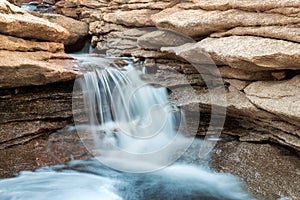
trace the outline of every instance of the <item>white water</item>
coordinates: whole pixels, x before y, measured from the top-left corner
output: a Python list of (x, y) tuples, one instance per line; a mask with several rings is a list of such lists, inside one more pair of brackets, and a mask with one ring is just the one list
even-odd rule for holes
[(41, 169), (36, 172), (22, 172), (17, 178), (6, 179), (0, 180), (0, 199), (3, 200), (117, 200), (121, 199), (128, 200), (156, 200), (160, 199), (175, 200), (243, 200), (254, 199), (242, 190), (240, 181), (232, 175), (215, 173), (206, 168), (198, 167), (192, 165), (176, 164), (156, 172), (141, 174), (124, 173), (115, 171), (105, 167), (95, 160), (88, 161), (74, 161), (65, 166), (59, 166)]
[[(97, 158), (103, 163), (115, 169), (123, 171), (136, 173), (153, 171), (164, 167), (174, 162), (192, 143), (194, 138), (188, 138), (183, 136), (181, 132), (186, 130), (184, 116), (176, 107), (169, 105), (168, 100), (168, 96), (166, 88), (155, 88), (141, 80), (139, 72), (130, 64), (121, 70), (112, 68), (98, 69), (84, 74), (84, 76), (77, 79), (74, 88), (75, 92), (82, 93), (83, 99), (77, 98), (73, 98), (73, 103), (74, 109), (78, 109), (78, 105), (84, 105), (84, 119), (81, 112), (78, 116), (74, 115), (77, 130), (89, 150), (96, 156), (100, 154)], [(89, 129), (90, 137), (87, 137), (86, 129)], [(179, 124), (179, 129), (176, 128), (176, 123)], [(176, 119), (175, 113), (180, 116)], [(91, 137), (94, 141), (91, 145)]]
[[(139, 73), (130, 66), (124, 71), (113, 69), (98, 69), (77, 80), (75, 89), (82, 90), (84, 103), (81, 98), (75, 98), (73, 103), (74, 109), (79, 109), (82, 104), (85, 108), (86, 113), (82, 119), (82, 113), (75, 117), (76, 126), (81, 137), (87, 148), (99, 157), (85, 161), (74, 161), (62, 166), (49, 167), (40, 169), (35, 172), (24, 172), (13, 178), (0, 180), (0, 200), (117, 200), (121, 199), (129, 200), (168, 199), (172, 200), (193, 199), (213, 200), (220, 199), (245, 200), (253, 198), (243, 190), (243, 186), (239, 179), (229, 174), (216, 173), (209, 169), (207, 164), (200, 163), (196, 155), (199, 148), (190, 147), (191, 151), (187, 153), (186, 158), (170, 166), (194, 140), (181, 135), (184, 125), (184, 116), (181, 112), (178, 121), (173, 111), (179, 112), (177, 108), (168, 105), (168, 96), (165, 88), (154, 88), (144, 83), (139, 77)], [(195, 162), (199, 165), (184, 164), (187, 162)], [(181, 123), (181, 128), (176, 128), (176, 123)]]

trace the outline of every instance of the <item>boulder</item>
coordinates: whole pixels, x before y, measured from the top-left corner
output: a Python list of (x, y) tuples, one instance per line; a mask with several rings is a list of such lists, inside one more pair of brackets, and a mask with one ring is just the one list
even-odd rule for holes
[(62, 27), (58, 25), (29, 14), (29, 13), (14, 5), (9, 3), (4, 0), (0, 0), (0, 33), (13, 36), (24, 38), (30, 38), (44, 41), (63, 42), (69, 37), (69, 32)]
[(64, 47), (62, 43), (50, 42), (38, 42), (15, 37), (11, 36), (3, 35), (0, 34), (0, 50), (19, 51), (27, 52), (42, 51), (46, 51), (54, 53), (57, 52), (62, 52), (64, 51)]
[(165, 51), (174, 52), (178, 55), (185, 58), (190, 61), (197, 62), (201, 62), (198, 58), (199, 54), (204, 52), (209, 54), (216, 64), (221, 65), (228, 65), (234, 68), (249, 71), (255, 71), (276, 70), (289, 69), (300, 70), (300, 44), (286, 41), (250, 36), (230, 36), (232, 37), (218, 38), (207, 38), (195, 44), (187, 44), (177, 47), (161, 48)]
[(248, 190), (258, 198), (256, 199), (297, 199), (300, 192), (298, 185), (300, 184), (299, 173), (299, 169), (300, 163), (299, 156), (288, 150), (274, 145), (243, 142), (242, 143), (231, 138), (223, 138), (223, 140), (218, 142), (218, 144), (212, 153), (212, 157), (210, 163), (212, 167), (219, 172), (224, 173), (231, 173), (242, 178), (245, 183)]
[(243, 35), (248, 36), (248, 35), (265, 37), (269, 38), (280, 39), (300, 43), (300, 27), (295, 27), (275, 26), (265, 26), (261, 27), (236, 27), (227, 31), (214, 33), (209, 36), (214, 37), (224, 37), (228, 36), (237, 35), (241, 36)]
[[(255, 82), (251, 84), (244, 89), (248, 99), (256, 106), (271, 113), (274, 113), (275, 115), (287, 120), (296, 125), (300, 126), (300, 75), (299, 75), (289, 80), (272, 82), (263, 81)], [(300, 138), (300, 132), (299, 135)]]
[(179, 46), (184, 44), (194, 42), (194, 40), (190, 38), (172, 31), (164, 30), (157, 30), (159, 31), (154, 31), (146, 34), (138, 38), (138, 42), (137, 40), (139, 46), (144, 49), (155, 49), (159, 50), (162, 47)]
[(275, 9), (284, 8), (299, 8), (300, 6), (300, 2), (297, 0), (267, 0), (262, 3), (261, 1), (257, 0), (241, 0), (237, 1), (231, 0), (193, 0), (194, 6), (206, 10), (223, 10), (238, 9), (247, 11), (258, 12), (274, 11)]
[(86, 39), (88, 35), (88, 25), (84, 22), (79, 21), (62, 15), (56, 14), (43, 14), (40, 16), (51, 22), (59, 25), (66, 29), (70, 34), (69, 36), (64, 43), (66, 51), (68, 52), (73, 51), (78, 51), (83, 48), (86, 41)]
[(16, 52), (1, 50), (0, 53), (0, 88), (10, 88), (23, 86), (38, 85), (44, 85), (49, 83), (65, 81), (75, 79), (77, 73), (75, 70), (75, 63), (66, 54), (62, 53), (38, 52)]
[(154, 25), (150, 18), (151, 16), (152, 15), (160, 11), (156, 10), (141, 9), (141, 10), (122, 11), (118, 10), (116, 12), (105, 14), (103, 18), (105, 20), (104, 21), (116, 24), (119, 24), (132, 27), (137, 27), (154, 26)]
[(196, 38), (200, 36), (208, 35), (214, 32), (222, 31), (236, 27), (241, 26), (241, 27), (258, 26), (270, 26), (279, 25), (285, 26), (289, 24), (293, 25), (294, 24), (300, 23), (300, 18), (296, 17), (290, 17), (284, 16), (280, 14), (262, 13), (250, 12), (239, 10), (234, 9), (223, 11), (217, 10), (209, 11), (200, 9), (194, 10), (187, 10), (181, 9), (177, 7), (166, 9), (158, 13), (151, 16), (152, 20), (157, 27), (164, 28), (176, 31), (183, 34)]

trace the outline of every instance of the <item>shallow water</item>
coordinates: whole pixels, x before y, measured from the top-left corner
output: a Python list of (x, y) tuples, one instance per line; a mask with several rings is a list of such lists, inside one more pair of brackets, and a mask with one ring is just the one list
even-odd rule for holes
[[(253, 199), (244, 189), (241, 181), (233, 175), (217, 173), (209, 169), (207, 160), (199, 159), (198, 154), (202, 140), (196, 140), (192, 137), (186, 137), (183, 133), (186, 129), (184, 115), (180, 110), (168, 104), (168, 94), (166, 88), (155, 88), (140, 79), (140, 73), (129, 63), (126, 69), (111, 69), (105, 68), (108, 61), (99, 57), (81, 56), (80, 60), (87, 62), (92, 71), (77, 79), (78, 93), (73, 93), (73, 111), (83, 106), (86, 118), (82, 118), (82, 112), (74, 116), (77, 131), (90, 152), (100, 152), (97, 158), (84, 161), (73, 161), (65, 165), (42, 168), (34, 172), (22, 172), (16, 177), (0, 180), (0, 200), (117, 200), (121, 199), (128, 200), (147, 200), (152, 199), (177, 200), (244, 200)], [(174, 111), (180, 114), (179, 121)], [(79, 98), (79, 94), (83, 94), (83, 98)], [(177, 128), (178, 122), (181, 128)]]
[(75, 161), (71, 162), (66, 165), (50, 167), (40, 169), (35, 172), (24, 171), (18, 176), (13, 178), (0, 180), (0, 199), (3, 200), (117, 200), (122, 199), (126, 200), (161, 199), (180, 200), (184, 199), (211, 200), (224, 199), (241, 200), (254, 199), (242, 189), (242, 184), (237, 177), (227, 174), (215, 173), (204, 166), (200, 167), (179, 163), (158, 171), (149, 173), (126, 173), (113, 170), (103, 165), (95, 159), (84, 161)]

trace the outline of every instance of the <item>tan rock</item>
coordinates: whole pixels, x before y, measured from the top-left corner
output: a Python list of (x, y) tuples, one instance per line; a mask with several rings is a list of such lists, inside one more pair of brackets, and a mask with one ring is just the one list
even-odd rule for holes
[(263, 82), (261, 81), (253, 83), (246, 87), (244, 91), (252, 103), (256, 105), (256, 106), (283, 118), (293, 119), (289, 122), (294, 123), (300, 125), (300, 75), (299, 75), (289, 80), (284, 81), (268, 82)]
[(172, 7), (174, 8), (166, 9), (157, 14), (153, 15), (151, 18), (155, 25), (159, 27), (173, 30), (192, 37), (197, 37), (203, 35), (207, 35), (214, 32), (221, 31), (232, 28), (240, 26), (263, 26), (282, 25), (286, 25), (291, 24), (300, 23), (300, 18), (294, 17), (287, 17), (280, 14), (271, 14), (250, 12), (239, 10), (234, 10), (218, 11), (220, 10), (208, 11), (199, 9), (195, 10), (184, 10), (177, 7)]
[(267, 0), (263, 1), (257, 0), (237, 0), (239, 1), (231, 0), (193, 0), (194, 3), (199, 7), (206, 10), (222, 10), (239, 9), (249, 11), (259, 12), (272, 10), (273, 9), (285, 7), (290, 7), (299, 8), (300, 6), (300, 2), (297, 0)]
[(160, 11), (155, 10), (152, 10), (142, 9), (141, 10), (121, 11), (119, 10), (113, 13), (109, 13), (104, 15), (103, 19), (107, 22), (116, 23), (114, 24), (119, 24), (132, 27), (137, 27), (154, 26), (153, 22), (151, 21), (150, 17)]
[(158, 30), (146, 34), (138, 38), (138, 42), (137, 40), (139, 46), (144, 49), (160, 49), (161, 47), (178, 46), (188, 43), (194, 42), (194, 40), (190, 38), (172, 31), (164, 30)]
[(156, 9), (160, 9), (160, 10), (164, 9), (168, 7), (170, 3), (168, 2), (147, 2), (143, 3), (127, 4), (121, 4), (119, 8), (123, 10), (130, 10), (147, 9), (152, 9), (152, 10)]
[(64, 49), (64, 47), (62, 43), (48, 42), (37, 42), (23, 39), (11, 36), (1, 35), (0, 33), (0, 50), (19, 51), (25, 51), (23, 52), (31, 51), (29, 52), (38, 51), (47, 51), (55, 53), (56, 52), (63, 51)]
[(202, 59), (198, 56), (208, 53), (216, 64), (221, 65), (228, 65), (234, 68), (241, 69), (245, 71), (256, 71), (290, 69), (300, 69), (300, 44), (286, 41), (250, 36), (230, 36), (232, 37), (218, 38), (207, 38), (195, 44), (187, 44), (177, 47), (162, 48), (163, 51), (174, 52), (181, 57), (185, 58), (190, 62), (198, 63), (202, 62), (203, 63), (209, 62), (209, 58), (204, 56), (205, 59)]
[(291, 41), (300, 43), (300, 27), (296, 27), (276, 26), (265, 26), (261, 27), (236, 27), (227, 31), (223, 32), (219, 32), (211, 34), (211, 37), (223, 37), (235, 35), (249, 35), (266, 37)]
[(256, 71), (251, 72), (244, 70), (234, 68), (227, 66), (222, 66), (218, 68), (222, 77), (223, 78), (227, 78), (241, 80), (255, 81), (258, 80), (272, 80), (274, 79), (272, 74), (270, 72), (260, 71), (254, 72)]
[(75, 50), (73, 51), (79, 50), (84, 46), (85, 40), (88, 34), (88, 25), (84, 22), (79, 21), (62, 15), (56, 14), (42, 14), (41, 16), (45, 19), (49, 20), (50, 22), (55, 23), (61, 26), (67, 30), (70, 34), (66, 41), (64, 43), (67, 48), (65, 49), (70, 49)]
[(36, 85), (44, 85), (48, 83), (71, 80), (75, 79), (77, 73), (74, 68), (75, 64), (72, 60), (61, 60), (65, 58), (70, 58), (64, 54), (44, 52), (18, 52), (6, 51), (2, 50), (0, 53), (0, 88), (7, 88), (23, 86)]
[(7, 2), (8, 1), (0, 0), (0, 33), (19, 37), (24, 38), (31, 38), (40, 40), (58, 42), (62, 42), (66, 40), (69, 35), (68, 31), (60, 26), (50, 22), (46, 20), (41, 19), (28, 13), (20, 8)]
[(215, 149), (212, 153), (211, 164), (212, 167), (219, 172), (226, 173), (231, 173), (242, 178), (242, 179), (247, 185), (248, 190), (258, 199), (298, 199), (300, 188), (297, 186), (300, 184), (299, 173), (300, 160), (298, 156), (286, 149), (274, 145), (266, 144), (261, 144), (236, 141), (233, 139), (226, 139), (219, 141)]

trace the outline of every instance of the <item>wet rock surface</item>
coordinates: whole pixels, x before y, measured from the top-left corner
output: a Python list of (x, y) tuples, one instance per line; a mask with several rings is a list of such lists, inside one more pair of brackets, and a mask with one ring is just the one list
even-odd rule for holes
[[(2, 176), (9, 176), (18, 171), (66, 161), (74, 154), (74, 158), (86, 158), (86, 152), (78, 142), (78, 138), (74, 132), (69, 135), (62, 132), (50, 134), (71, 122), (71, 84), (76, 75), (76, 63), (63, 53), (63, 44), (76, 42), (86, 35), (87, 23), (92, 46), (98, 51), (118, 56), (134, 56), (139, 60), (151, 75), (152, 79), (176, 92), (177, 96), (170, 93), (171, 103), (187, 108), (187, 122), (193, 127), (198, 126), (193, 123), (193, 114), (201, 114), (201, 120), (197, 135), (204, 136), (210, 123), (211, 107), (210, 95), (203, 77), (189, 62), (201, 64), (214, 62), (223, 78), (226, 94), (227, 104), (226, 120), (223, 132), (224, 140), (219, 142), (212, 156), (212, 165), (216, 170), (236, 174), (246, 182), (250, 192), (260, 199), (276, 199), (281, 197), (298, 198), (300, 136), (299, 91), (300, 55), (299, 49), (300, 17), (299, 1), (294, 0), (258, 1), (247, 0), (237, 1), (228, 0), (180, 1), (133, 0), (91, 1), (64, 0), (56, 3), (54, 11), (82, 22), (77, 22), (80, 29), (74, 30), (75, 26), (62, 28), (67, 21), (71, 25), (74, 21), (55, 15), (45, 15), (49, 20), (59, 24), (63, 21), (60, 26), (41, 19), (11, 5), (7, 9), (5, 1), (0, 1), (0, 23), (6, 28), (0, 29), (0, 56), (2, 55), (0, 71), (6, 72), (1, 77), (0, 103), (3, 110), (0, 125), (1, 160)], [(54, 154), (49, 153), (49, 142), (55, 146)], [(208, 80), (212, 83), (218, 73), (213, 72)], [(209, 59), (200, 58), (198, 53), (211, 55)], [(193, 93), (186, 89), (189, 84), (193, 88)], [(16, 28), (20, 25), (24, 26), (23, 32)], [(17, 166), (13, 169), (9, 168), (13, 162)], [(68, 151), (62, 150), (64, 145), (68, 146)], [(32, 32), (38, 27), (41, 33)], [(198, 102), (199, 107), (191, 106)], [(20, 73), (14, 74), (15, 69)], [(214, 88), (221, 86), (217, 83)]]
[(254, 194), (259, 199), (277, 199), (285, 197), (292, 199), (297, 199), (300, 191), (298, 185), (300, 184), (299, 179), (300, 168), (299, 170), (300, 161), (298, 155), (286, 149), (269, 144), (246, 143), (248, 142), (241, 143), (232, 138), (230, 139), (224, 139), (224, 141), (220, 141), (212, 154), (212, 159), (211, 164), (213, 168), (220, 172), (228, 173), (232, 173), (242, 178), (247, 185), (249, 191)]

